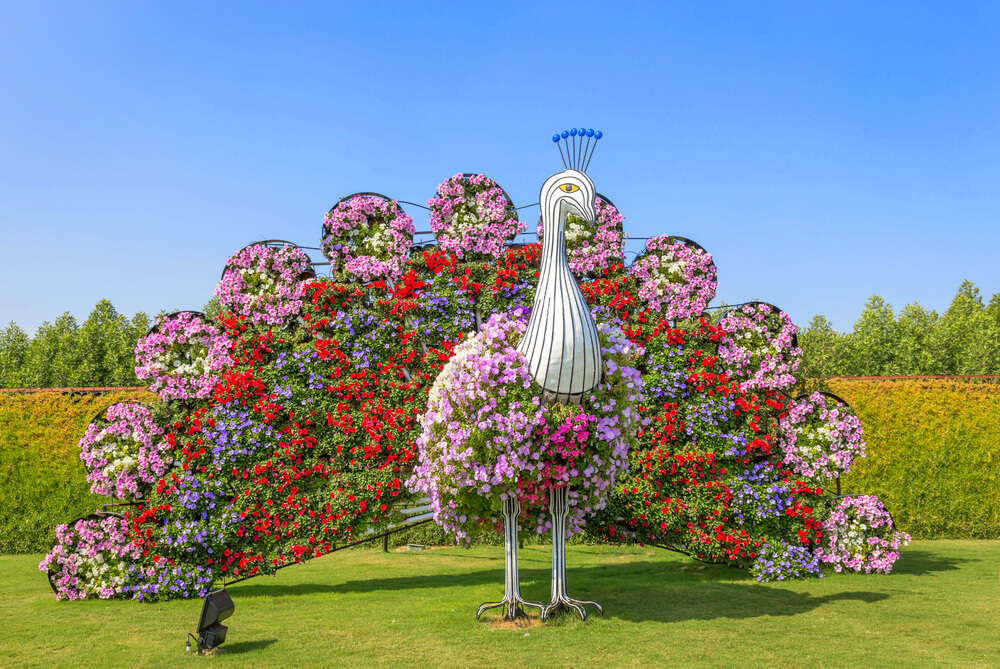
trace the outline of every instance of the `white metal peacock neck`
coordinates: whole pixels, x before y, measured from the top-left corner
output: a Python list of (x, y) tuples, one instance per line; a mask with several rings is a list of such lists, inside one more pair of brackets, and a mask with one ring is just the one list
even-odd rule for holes
[(525, 356), (534, 379), (543, 388), (543, 400), (549, 402), (578, 403), (583, 394), (595, 388), (600, 382), (603, 368), (599, 335), (590, 310), (570, 269), (565, 249), (565, 234), (567, 215), (574, 212), (592, 226), (596, 218), (594, 203), (596, 193), (593, 182), (584, 172), (569, 168), (548, 178), (541, 188), (540, 201), (543, 232), (541, 259), (538, 285), (526, 331), (518, 345), (518, 351)]

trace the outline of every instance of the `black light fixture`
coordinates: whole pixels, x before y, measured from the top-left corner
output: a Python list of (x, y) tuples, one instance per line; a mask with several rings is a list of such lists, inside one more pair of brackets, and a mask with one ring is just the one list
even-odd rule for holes
[[(220, 623), (231, 616), (235, 607), (231, 598), (224, 588), (210, 593), (205, 597), (197, 629), (196, 643), (198, 652), (214, 649), (225, 641), (228, 628)], [(195, 635), (188, 634), (187, 650), (191, 649), (190, 639)]]

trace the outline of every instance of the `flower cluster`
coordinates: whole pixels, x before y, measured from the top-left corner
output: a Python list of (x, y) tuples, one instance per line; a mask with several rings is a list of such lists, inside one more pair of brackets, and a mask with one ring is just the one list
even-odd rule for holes
[(47, 573), (59, 599), (73, 600), (91, 598), (109, 599), (125, 597), (133, 582), (128, 567), (141, 558), (142, 550), (130, 540), (128, 522), (116, 515), (96, 514), (76, 521), (72, 525), (64, 524), (56, 527), (56, 540), (51, 550), (39, 564), (39, 570)]
[(518, 220), (516, 211), (504, 192), (492, 179), (482, 174), (469, 175), (457, 174), (438, 185), (436, 196), (428, 200), (431, 227), (441, 248), (455, 254), (460, 261), (467, 256), (481, 256), (500, 257), (504, 251), (505, 243), (524, 230), (524, 224)]
[(698, 246), (668, 235), (664, 235), (647, 240), (645, 252), (633, 264), (629, 270), (638, 282), (638, 296), (649, 309), (668, 319), (684, 319), (698, 316), (715, 296), (717, 285), (717, 272), (712, 256)]
[(82, 459), (88, 471), (87, 479), (91, 484), (91, 493), (126, 499), (140, 498), (173, 464), (170, 444), (162, 437), (163, 431), (152, 419), (149, 409), (141, 404), (129, 403), (117, 403), (108, 407), (103, 416), (89, 425), (79, 444)]
[(515, 348), (526, 328), (524, 321), (497, 315), (489, 319), (480, 333), (459, 343), (431, 388), (426, 411), (421, 420), (422, 433), (418, 439), (419, 462), (407, 486), (430, 497), (436, 522), (459, 539), (469, 540), (469, 533), (484, 521), (494, 521), (503, 499), (516, 494), (518, 479), (534, 477), (541, 467), (534, 453), (534, 434), (545, 422), (545, 410), (532, 388), (532, 377), (525, 358)]
[(751, 572), (758, 582), (768, 582), (777, 580), (796, 579), (802, 579), (813, 576), (823, 578), (819, 563), (820, 558), (807, 548), (779, 540), (772, 543), (765, 543), (760, 549), (751, 567)]
[(242, 249), (228, 260), (222, 277), (215, 289), (215, 294), (223, 308), (239, 316), (246, 316), (253, 324), (280, 325), (299, 315), (302, 303), (302, 291), (301, 280), (311, 272), (309, 257), (297, 247), (287, 245), (280, 248), (271, 248), (258, 243)]
[(501, 501), (514, 494), (520, 498), (539, 533), (550, 528), (544, 497), (548, 486), (569, 486), (569, 532), (577, 532), (587, 516), (602, 508), (619, 471), (627, 466), (627, 453), (639, 416), (634, 407), (642, 395), (642, 380), (637, 370), (625, 364), (641, 350), (606, 327), (600, 328), (606, 368), (603, 384), (585, 397), (581, 407), (544, 407), (523, 355), (515, 349), (526, 328), (524, 321), (509, 314), (492, 315), (479, 334), (460, 343), (432, 386), (418, 441), (420, 460), (408, 487), (429, 495), (437, 523), (460, 539), (469, 540), (471, 532), (484, 525), (495, 524)]
[(725, 364), (730, 377), (737, 379), (742, 389), (785, 389), (795, 384), (794, 372), (798, 369), (803, 351), (795, 343), (796, 328), (788, 314), (765, 303), (754, 302), (742, 305), (724, 314), (720, 321), (720, 325), (726, 333), (718, 352)]
[(335, 205), (325, 217), (322, 247), (324, 253), (330, 261), (331, 273), (335, 276), (342, 275), (346, 278), (367, 283), (378, 279), (392, 285), (401, 275), (410, 251), (415, 230), (412, 219), (402, 209), (397, 202), (375, 195), (356, 195)]
[(793, 472), (812, 478), (834, 478), (849, 471), (855, 459), (865, 457), (866, 447), (860, 419), (846, 405), (815, 391), (810, 396), (798, 398), (789, 404), (787, 415), (780, 421), (781, 434), (777, 445), (783, 454), (783, 461)]
[[(622, 225), (624, 218), (611, 202), (597, 196), (594, 203), (596, 216), (595, 224), (590, 224), (578, 215), (571, 213), (566, 216), (565, 248), (570, 269), (577, 277), (592, 277), (601, 275), (606, 269), (624, 262), (624, 234)], [(544, 233), (542, 222), (538, 223), (538, 234), (540, 242)]]
[(150, 390), (158, 393), (163, 400), (179, 399), (207, 398), (221, 378), (220, 374), (230, 361), (229, 354), (231, 343), (217, 328), (205, 321), (204, 317), (194, 312), (181, 312), (160, 317), (148, 334), (138, 340), (135, 349), (136, 362), (135, 373), (139, 379), (151, 379)]
[(823, 546), (815, 551), (824, 563), (833, 565), (835, 571), (840, 572), (844, 570), (868, 573), (890, 573), (895, 562), (900, 557), (899, 550), (901, 546), (909, 543), (911, 537), (907, 534), (896, 530), (891, 516), (879, 497), (872, 495), (862, 495), (841, 498), (822, 525), (826, 540)]

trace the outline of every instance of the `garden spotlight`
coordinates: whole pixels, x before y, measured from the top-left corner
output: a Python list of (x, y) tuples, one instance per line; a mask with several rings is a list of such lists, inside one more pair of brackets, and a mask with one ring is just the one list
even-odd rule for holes
[[(227, 627), (220, 622), (230, 617), (234, 610), (234, 603), (225, 589), (220, 589), (210, 593), (205, 597), (197, 629), (197, 649), (199, 653), (204, 650), (211, 650), (225, 642)], [(187, 643), (187, 649), (190, 650), (190, 638)]]

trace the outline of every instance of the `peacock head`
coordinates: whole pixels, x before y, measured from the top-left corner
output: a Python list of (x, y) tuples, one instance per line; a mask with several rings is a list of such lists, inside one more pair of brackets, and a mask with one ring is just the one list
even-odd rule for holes
[(573, 169), (567, 169), (549, 177), (543, 185), (541, 190), (540, 201), (543, 213), (548, 212), (558, 216), (564, 208), (570, 213), (578, 215), (590, 224), (594, 223), (596, 219), (595, 204), (596, 191), (593, 182), (584, 172)]

